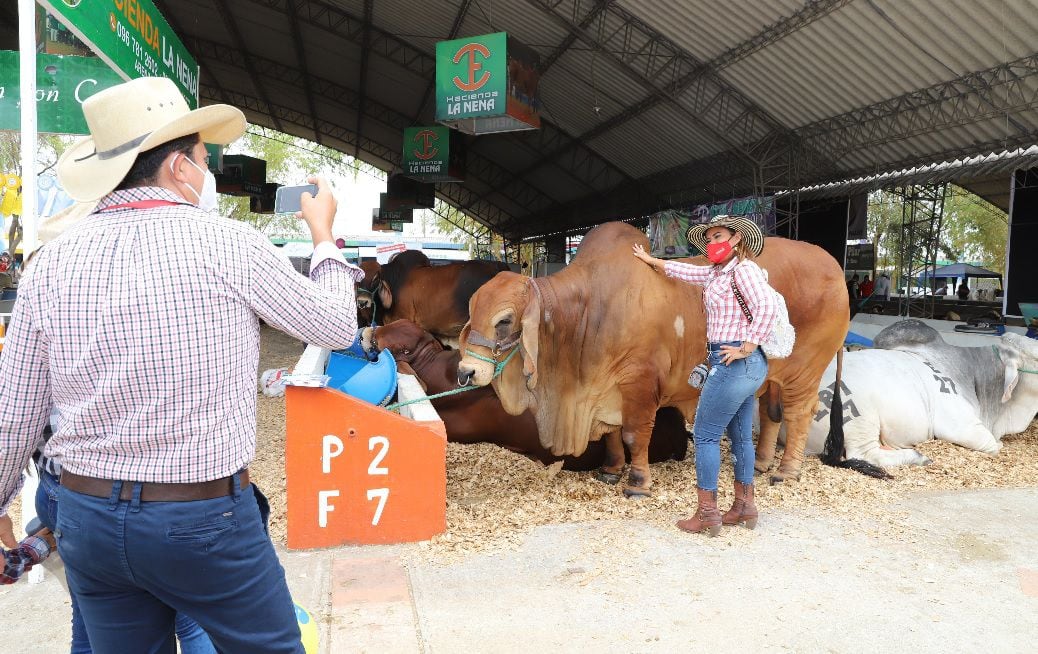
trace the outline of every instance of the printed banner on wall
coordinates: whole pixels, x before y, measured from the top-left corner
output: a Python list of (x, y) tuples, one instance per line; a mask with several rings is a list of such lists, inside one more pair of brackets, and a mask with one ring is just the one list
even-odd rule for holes
[(698, 205), (689, 211), (667, 210), (656, 213), (649, 217), (647, 234), (650, 241), (651, 255), (661, 258), (675, 258), (695, 256), (701, 253), (688, 243), (685, 235), (689, 226), (708, 222), (714, 217), (720, 215), (734, 215), (747, 217), (755, 222), (766, 235), (774, 235), (776, 230), (776, 215), (774, 197), (759, 198), (754, 196), (749, 196), (707, 205)]
[(675, 258), (695, 256), (695, 249), (689, 245), (685, 235), (689, 226), (692, 222), (692, 213), (669, 210), (660, 212), (649, 217), (647, 235), (650, 242), (651, 255), (660, 258)]
[(723, 202), (696, 206), (692, 211), (692, 224), (709, 222), (711, 218), (720, 215), (742, 216), (753, 220), (762, 230), (767, 235), (774, 235), (776, 231), (776, 213), (774, 196), (767, 197), (748, 196), (736, 198)]

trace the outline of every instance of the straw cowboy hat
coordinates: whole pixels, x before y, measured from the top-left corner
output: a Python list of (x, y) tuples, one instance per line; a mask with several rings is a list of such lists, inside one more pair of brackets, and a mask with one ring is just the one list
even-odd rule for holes
[(246, 127), (245, 115), (238, 109), (227, 105), (211, 105), (191, 111), (174, 82), (166, 78), (144, 77), (108, 88), (88, 98), (81, 106), (91, 134), (65, 152), (57, 166), (58, 177), (65, 191), (74, 199), (81, 201), (95, 201), (114, 190), (130, 170), (139, 153), (184, 136), (199, 132), (204, 143), (227, 144), (242, 136)]
[(745, 242), (754, 257), (758, 256), (762, 253), (764, 244), (764, 236), (759, 226), (751, 220), (741, 216), (720, 215), (715, 217), (708, 222), (691, 226), (687, 231), (686, 236), (689, 242), (701, 252), (706, 253), (706, 233), (710, 228), (723, 227), (740, 234), (742, 242)]

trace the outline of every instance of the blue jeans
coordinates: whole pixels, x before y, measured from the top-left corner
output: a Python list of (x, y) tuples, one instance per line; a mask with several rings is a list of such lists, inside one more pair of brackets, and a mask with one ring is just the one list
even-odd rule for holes
[[(720, 440), (726, 429), (729, 437), (736, 481), (746, 484), (753, 482), (755, 452), (752, 437), (752, 423), (755, 394), (767, 376), (768, 362), (759, 348), (746, 358), (737, 360), (726, 366), (721, 361), (722, 353), (711, 344), (709, 354), (710, 371), (701, 392), (694, 423), (693, 438), (695, 445), (697, 486), (703, 490), (716, 491), (720, 465)], [(740, 342), (718, 344), (740, 346)]]
[(110, 498), (96, 498), (60, 487), (56, 535), (59, 551), (65, 562), (69, 586), (76, 597), (95, 653), (133, 651), (169, 654), (175, 653), (174, 625), (177, 612), (194, 617), (220, 652), (303, 652), (294, 608), (280, 563), (266, 530), (258, 494), (251, 485), (226, 497), (192, 502), (139, 502), (140, 485), (135, 483), (133, 499), (118, 500), (121, 484), (116, 481)]
[[(215, 654), (216, 650), (208, 636), (196, 622), (186, 615), (177, 612), (175, 623), (175, 632), (180, 644), (181, 654)], [(39, 484), (35, 500), (37, 514), (42, 524), (53, 531), (56, 529), (57, 518), (59, 479), (45, 471), (41, 471)], [(72, 624), (71, 654), (92, 654), (89, 638), (82, 617), (75, 594), (71, 592)]]

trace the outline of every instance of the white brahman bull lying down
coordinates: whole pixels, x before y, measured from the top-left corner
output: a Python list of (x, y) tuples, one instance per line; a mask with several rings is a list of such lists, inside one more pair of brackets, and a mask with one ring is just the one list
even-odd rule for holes
[[(912, 447), (933, 438), (944, 440), (990, 454), (1000, 452), (1002, 436), (1025, 431), (1038, 411), (1038, 341), (1008, 332), (985, 347), (960, 347), (947, 344), (936, 331), (918, 320), (905, 320), (885, 328), (874, 340), (876, 349), (845, 353), (838, 396), (843, 410), (843, 452), (834, 452), (834, 458), (844, 454), (847, 460), (863, 460), (882, 467), (910, 464), (923, 465), (931, 462)], [(834, 420), (831, 426), (830, 411), (837, 381), (835, 360), (823, 374), (819, 395), (820, 404), (809, 432), (807, 453), (822, 454), (829, 434), (838, 430)], [(834, 433), (830, 451), (839, 447), (838, 434)]]

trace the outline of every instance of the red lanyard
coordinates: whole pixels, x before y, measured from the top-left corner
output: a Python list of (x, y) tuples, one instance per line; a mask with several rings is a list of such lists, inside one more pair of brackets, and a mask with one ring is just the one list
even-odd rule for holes
[(146, 209), (164, 206), (176, 206), (182, 203), (167, 200), (155, 199), (151, 199), (118, 204), (103, 208), (100, 212), (122, 209)]

